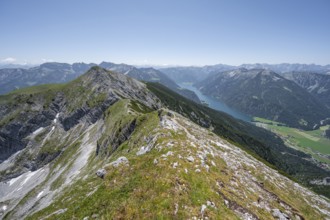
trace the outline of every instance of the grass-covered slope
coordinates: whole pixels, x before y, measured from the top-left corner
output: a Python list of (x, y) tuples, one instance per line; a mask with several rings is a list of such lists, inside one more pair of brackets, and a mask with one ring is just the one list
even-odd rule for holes
[(204, 127), (208, 127), (212, 128), (214, 133), (238, 145), (256, 157), (265, 161), (280, 170), (301, 182), (313, 188), (320, 193), (329, 196), (329, 186), (314, 186), (309, 183), (310, 180), (324, 178), (330, 175), (329, 172), (326, 171), (309, 161), (310, 156), (286, 146), (280, 138), (268, 131), (245, 122), (236, 120), (230, 116), (226, 114), (195, 103), (182, 97), (163, 86), (155, 83), (148, 83), (147, 85), (150, 90), (154, 92), (169, 109), (176, 111), (192, 120), (196, 123)]
[[(218, 137), (207, 129), (203, 129), (178, 114), (165, 110), (149, 111), (140, 104), (138, 108), (128, 100), (122, 100), (109, 108), (105, 120), (103, 136), (111, 135), (113, 129), (118, 129), (119, 122), (123, 120), (123, 116), (136, 119), (136, 126), (129, 138), (120, 145), (109, 157), (105, 157), (102, 165), (90, 159), (90, 166), (79, 175), (77, 181), (62, 191), (55, 199), (54, 203), (42, 210), (32, 214), (26, 219), (75, 219), (91, 218), (106, 219), (189, 219), (193, 218), (226, 219), (272, 219), (280, 216), (284, 217), (306, 219), (323, 219), (329, 211), (328, 202), (284, 177), (226, 141)], [(104, 167), (106, 171), (104, 179), (97, 177), (94, 173), (98, 167)], [(113, 162), (124, 157), (128, 160), (116, 166)], [(311, 204), (319, 204), (313, 208)], [(113, 123), (109, 119), (111, 118), (115, 119)], [(109, 144), (108, 149), (112, 149)]]

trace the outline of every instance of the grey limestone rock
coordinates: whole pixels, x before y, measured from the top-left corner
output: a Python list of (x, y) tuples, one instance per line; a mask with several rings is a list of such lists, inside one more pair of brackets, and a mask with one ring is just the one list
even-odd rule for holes
[(102, 169), (97, 170), (96, 175), (101, 178), (103, 179), (106, 174), (106, 170), (102, 168)]
[(120, 157), (116, 160), (110, 163), (109, 165), (115, 167), (117, 167), (122, 164), (124, 165), (128, 165), (129, 163), (128, 159), (126, 157), (122, 156), (123, 157)]

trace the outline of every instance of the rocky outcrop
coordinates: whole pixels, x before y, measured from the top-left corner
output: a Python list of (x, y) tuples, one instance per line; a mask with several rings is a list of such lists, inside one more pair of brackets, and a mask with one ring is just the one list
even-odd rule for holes
[(133, 120), (133, 121), (127, 124), (122, 127), (118, 128), (117, 132), (110, 134), (108, 134), (106, 138), (100, 142), (97, 143), (97, 146), (96, 155), (110, 155), (123, 143), (127, 140), (128, 140), (131, 135), (134, 131), (136, 126), (136, 120)]
[(106, 173), (106, 170), (102, 168), (102, 169), (97, 170), (96, 175), (101, 178), (103, 179)]
[(9, 103), (4, 105), (0, 105), (0, 109), (3, 109), (0, 112), (0, 118), (7, 119), (7, 121), (2, 120), (2, 124), (0, 127), (0, 162), (8, 158), (8, 157), (16, 152), (25, 148), (28, 142), (26, 137), (31, 134), (38, 129), (44, 127), (50, 126), (55, 118), (57, 113), (61, 111), (65, 108), (65, 101), (63, 93), (59, 93), (61, 92), (55, 94), (48, 106), (45, 106), (45, 101), (39, 96), (25, 95), (27, 94), (15, 96), (13, 98), (21, 102), (13, 103)]
[(285, 220), (290, 219), (288, 215), (282, 212), (278, 209), (273, 209), (272, 215), (277, 219), (281, 220)]
[(69, 130), (76, 125), (84, 118), (84, 120), (90, 123), (95, 123), (102, 115), (107, 108), (116, 102), (119, 98), (118, 98), (114, 96), (110, 97), (109, 96), (108, 99), (103, 102), (100, 106), (96, 106), (95, 108), (90, 108), (87, 106), (85, 106), (76, 110), (72, 113), (65, 117), (61, 119), (61, 122), (65, 131)]
[[(0, 127), (0, 161), (7, 159), (11, 155), (22, 149), (26, 146), (28, 142), (25, 138), (36, 130), (41, 127), (46, 127), (50, 125), (56, 114), (54, 111), (50, 110), (38, 112), (29, 112), (22, 110), (22, 112), (14, 119), (8, 123)], [(12, 111), (20, 111), (15, 109)]]
[(126, 157), (122, 156), (120, 157), (116, 160), (110, 163), (109, 166), (117, 167), (121, 165), (128, 165), (129, 163), (128, 159)]

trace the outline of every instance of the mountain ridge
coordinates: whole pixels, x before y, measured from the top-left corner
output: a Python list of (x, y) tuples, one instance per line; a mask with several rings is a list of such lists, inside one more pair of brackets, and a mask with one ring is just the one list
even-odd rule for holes
[[(108, 107), (122, 98), (131, 98), (138, 101), (151, 108), (158, 105), (156, 97), (149, 93), (145, 88), (144, 84), (132, 78), (129, 78), (121, 74), (112, 72), (107, 72), (98, 67), (93, 67), (85, 74), (68, 84), (63, 84), (55, 85), (50, 88), (46, 86), (32, 87), (17, 91), (1, 97), (1, 110), (0, 148), (1, 161), (6, 160), (11, 155), (25, 148), (28, 144), (25, 138), (31, 133), (35, 132), (40, 127), (47, 127), (55, 123), (60, 123), (62, 128), (67, 131), (78, 124), (82, 120), (86, 120), (86, 124), (95, 123)], [(22, 164), (22, 168), (26, 167), (33, 170), (37, 166), (43, 161), (52, 160), (57, 156), (58, 150), (45, 157), (41, 155), (36, 161), (36, 165), (32, 164)], [(78, 91), (71, 91), (72, 86)], [(75, 96), (77, 92), (79, 92), (79, 96)], [(12, 149), (13, 144), (16, 148)], [(5, 171), (8, 175), (9, 170)]]
[(167, 75), (160, 71), (153, 68), (136, 68), (136, 67), (125, 64), (116, 64), (107, 62), (103, 62), (99, 65), (106, 69), (118, 72), (128, 76), (132, 77), (141, 81), (154, 82), (158, 82), (166, 86), (176, 92), (198, 103), (200, 103), (199, 99), (195, 93), (189, 90), (181, 88), (180, 87), (176, 82), (169, 78)]
[(293, 71), (310, 71), (323, 74), (330, 74), (330, 65), (326, 65), (322, 66), (323, 65), (309, 64), (292, 64), (288, 63), (274, 64), (260, 63), (251, 64), (233, 65), (220, 64), (200, 66), (196, 67), (197, 66), (185, 66), (167, 67), (169, 68), (164, 67), (159, 69), (170, 77), (170, 78), (178, 83), (187, 82), (197, 83), (214, 74), (221, 72), (237, 69), (243, 68), (250, 69), (266, 69), (271, 70), (277, 73), (283, 73)]
[(328, 75), (312, 72), (299, 72), (293, 71), (295, 72), (290, 72), (282, 73), (281, 75), (286, 78), (293, 81), (300, 86), (316, 97), (328, 106), (329, 109), (330, 105), (330, 75)]
[(261, 69), (254, 69), (250, 70), (242, 68), (240, 69), (218, 73), (209, 77), (203, 81), (195, 84), (203, 93), (217, 98), (229, 105), (237, 109), (250, 115), (266, 118), (284, 123), (290, 126), (306, 129), (313, 129), (317, 126), (320, 126), (321, 121), (329, 117), (328, 109), (317, 99), (295, 83), (286, 79), (273, 71)]
[[(75, 79), (84, 73), (93, 66), (97, 66), (99, 65), (92, 63), (88, 64), (84, 63), (75, 63), (71, 64), (52, 62), (44, 63), (38, 66), (27, 69), (0, 69), (0, 94), (4, 94), (19, 88), (41, 84), (60, 83), (64, 83)], [(182, 88), (164, 74), (161, 72), (152, 68), (137, 68), (133, 66), (125, 64), (117, 64), (109, 62), (101, 62), (99, 66), (114, 71), (124, 74), (128, 74), (130, 76), (139, 80), (146, 81), (158, 82), (162, 83), (180, 94), (197, 102), (201, 102), (194, 92)]]
[[(0, 167), (24, 163), (34, 158), (47, 159), (47, 156), (55, 152), (56, 157), (35, 168), (9, 180), (0, 182), (0, 193), (1, 219), (35, 219), (48, 218), (52, 219), (89, 218), (214, 218), (225, 215), (227, 218), (256, 219), (282, 218), (287, 217), (301, 219), (311, 218), (316, 219), (330, 216), (330, 204), (328, 200), (319, 196), (278, 173), (226, 140), (216, 135), (209, 129), (203, 128), (177, 113), (164, 108), (165, 103), (143, 83), (122, 74), (111, 72), (99, 67), (93, 67), (84, 75), (68, 84), (60, 85), (31, 87), (0, 97), (1, 106), (10, 105), (14, 108), (18, 97), (22, 106), (16, 106), (29, 111), (27, 115), (7, 121), (1, 128), (7, 124), (17, 124), (18, 120), (30, 121), (29, 115), (49, 109), (54, 111), (49, 119), (50, 123), (41, 128), (35, 127), (28, 132), (28, 145)], [(173, 93), (175, 100), (186, 99)], [(67, 128), (64, 122), (69, 118), (70, 123)], [(54, 99), (60, 93), (62, 99)], [(196, 110), (195, 119), (201, 113)], [(60, 103), (67, 103), (63, 107)]]

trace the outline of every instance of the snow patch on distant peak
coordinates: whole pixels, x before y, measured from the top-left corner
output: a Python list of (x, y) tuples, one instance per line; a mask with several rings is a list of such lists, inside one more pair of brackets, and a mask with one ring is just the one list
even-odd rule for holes
[(320, 87), (322, 88), (318, 88), (320, 89), (316, 92), (319, 94), (323, 93), (328, 91), (329, 90), (324, 88), (324, 87)]
[(237, 75), (238, 73), (238, 71), (234, 70), (232, 72), (231, 70), (228, 74), (229, 77), (233, 77)]
[(273, 81), (277, 81), (282, 79), (280, 78), (275, 75), (273, 75), (272, 78)]
[(291, 92), (292, 92), (292, 90), (284, 86), (283, 88), (288, 91)]
[(319, 87), (319, 83), (317, 82), (313, 85), (308, 87), (307, 89), (310, 93), (311, 92), (315, 89)]

